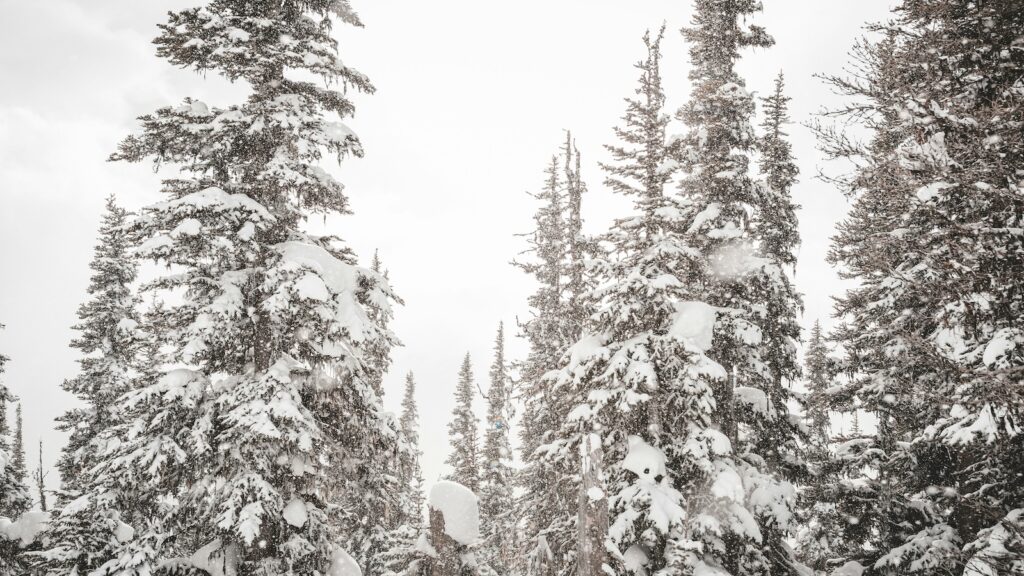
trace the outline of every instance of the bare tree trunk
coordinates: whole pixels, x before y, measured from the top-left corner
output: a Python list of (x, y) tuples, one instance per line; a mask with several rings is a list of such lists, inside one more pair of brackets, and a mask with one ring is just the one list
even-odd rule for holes
[(608, 529), (608, 502), (603, 479), (603, 451), (600, 437), (594, 434), (589, 434), (582, 445), (582, 479), (579, 497), (578, 571), (578, 576), (600, 576), (604, 574), (603, 567), (606, 561), (605, 543)]
[(38, 467), (35, 474), (35, 479), (37, 486), (41, 511), (47, 511), (47, 506), (45, 492), (45, 475), (42, 458), (43, 446), (42, 439), (39, 442), (39, 458)]

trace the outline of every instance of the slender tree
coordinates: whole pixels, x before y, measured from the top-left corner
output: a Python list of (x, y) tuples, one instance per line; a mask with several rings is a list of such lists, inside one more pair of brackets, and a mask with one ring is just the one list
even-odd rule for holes
[[(80, 334), (70, 345), (81, 353), (79, 375), (63, 382), (63, 388), (79, 398), (81, 406), (65, 413), (58, 419), (60, 428), (70, 435), (57, 464), (62, 480), (55, 507), (56, 512), (44, 538), (50, 545), (41, 556), (47, 569), (84, 572), (94, 570), (111, 558), (115, 532), (122, 523), (120, 513), (109, 509), (108, 500), (89, 490), (95, 467), (101, 462), (108, 442), (118, 438), (111, 432), (118, 428), (120, 399), (133, 387), (138, 355), (144, 340), (139, 331), (138, 300), (131, 287), (137, 276), (137, 263), (131, 255), (127, 227), (130, 216), (110, 195), (106, 202), (90, 267), (92, 273), (87, 291), (89, 297), (78, 309), (78, 322), (74, 327)], [(40, 502), (45, 501), (38, 475), (42, 467), (33, 476), (40, 489)]]
[(10, 465), (14, 472), (16, 479), (20, 482), (24, 482), (27, 473), (24, 444), (24, 433), (22, 403), (18, 402), (16, 409), (15, 427), (12, 448), (12, 459)]
[(43, 463), (43, 443), (40, 438), (38, 448), (38, 464), (36, 469), (33, 474), (33, 478), (37, 491), (38, 497), (38, 501), (41, 511), (45, 512), (48, 510), (45, 485), (45, 480), (47, 475)]
[[(14, 466), (15, 456), (8, 441), (11, 431), (8, 421), (8, 404), (15, 402), (16, 398), (4, 383), (0, 380), (0, 517), (15, 519), (31, 507), (31, 498), (28, 493), (27, 487), (24, 483), (23, 477), (19, 477), (19, 470)], [(0, 353), (0, 376), (2, 376), (9, 358)], [(0, 330), (5, 327), (0, 323)]]
[(797, 513), (803, 528), (797, 534), (797, 553), (800, 561), (818, 573), (827, 572), (830, 561), (842, 556), (840, 535), (844, 524), (835, 501), (836, 487), (842, 467), (833, 454), (830, 415), (831, 410), (829, 390), (833, 381), (827, 346), (819, 321), (815, 321), (806, 349), (804, 363), (804, 380), (808, 392), (804, 405), (805, 409), (804, 422), (808, 430), (805, 451), (810, 470), (806, 481), (799, 491)]
[(478, 420), (473, 411), (472, 402), (475, 395), (475, 386), (470, 357), (468, 351), (460, 368), (455, 396), (456, 404), (452, 413), (452, 419), (448, 427), (451, 453), (446, 461), (453, 469), (448, 479), (460, 484), (477, 494), (480, 488), (480, 461), (478, 431)]
[[(688, 130), (679, 142), (678, 157), (685, 174), (679, 188), (686, 244), (698, 254), (697, 265), (683, 281), (691, 289), (688, 297), (714, 309), (714, 336), (706, 355), (725, 370), (713, 383), (714, 404), (700, 417), (725, 435), (728, 447), (700, 467), (711, 472), (696, 480), (715, 486), (727, 482), (736, 488), (727, 495), (713, 489), (710, 495), (687, 498), (692, 516), (725, 514), (724, 520), (714, 525), (692, 524), (691, 538), (705, 543), (702, 553), (690, 554), (687, 563), (700, 562), (731, 574), (795, 574), (799, 569), (785, 539), (791, 530), (795, 489), (791, 481), (803, 474), (797, 422), (787, 413), (791, 393), (784, 383), (800, 373), (795, 358), (799, 301), (785, 273), (794, 261), (795, 221), (788, 189), (796, 173), (781, 131), (785, 120), (785, 100), (780, 82), (768, 106), (765, 139), (758, 139), (751, 123), (756, 105), (735, 67), (743, 49), (770, 46), (774, 42), (762, 28), (747, 22), (761, 7), (755, 0), (697, 0), (692, 24), (682, 31), (690, 46), (692, 88), (689, 101), (676, 115)], [(751, 155), (761, 147), (766, 182), (758, 182), (751, 174)]]
[(520, 520), (517, 570), (528, 574), (554, 574), (572, 570), (575, 564), (577, 538), (576, 523), (579, 480), (579, 462), (559, 457), (550, 449), (558, 429), (573, 405), (572, 399), (556, 390), (552, 381), (545, 379), (546, 374), (559, 366), (560, 358), (579, 335), (589, 310), (588, 292), (590, 279), (584, 261), (596, 246), (582, 234), (582, 198), (586, 187), (581, 175), (580, 157), (570, 133), (566, 133), (566, 140), (560, 155), (553, 156), (547, 169), (545, 183), (537, 198), (542, 202), (535, 216), (535, 231), (529, 235), (532, 260), (515, 264), (536, 279), (539, 287), (528, 300), (533, 316), (520, 327), (530, 344), (529, 356), (518, 365), (520, 394), (522, 403), (521, 450), (524, 465), (517, 475), (517, 483), (524, 489), (516, 504)]
[(513, 486), (512, 451), (509, 438), (510, 428), (509, 402), (510, 384), (509, 366), (505, 354), (504, 323), (499, 323), (494, 346), (494, 359), (489, 372), (490, 384), (487, 395), (487, 415), (483, 449), (481, 454), (480, 509), (483, 526), (481, 551), (483, 556), (481, 560), (498, 574), (509, 574), (515, 560), (514, 539), (515, 521), (513, 503)]
[(403, 521), (418, 530), (423, 523), (424, 483), (420, 461), (422, 453), (419, 447), (419, 415), (415, 397), (416, 391), (416, 383), (412, 372), (407, 373), (401, 409), (400, 428), (401, 437), (406, 446), (401, 463), (401, 485), (405, 495), (403, 513)]
[[(31, 507), (31, 498), (26, 485), (13, 465), (14, 456), (8, 443), (10, 428), (8, 422), (8, 404), (16, 400), (4, 382), (0, 379), (0, 516), (14, 521)], [(15, 573), (23, 568), (23, 564), (17, 542), (0, 537), (0, 572)], [(0, 353), (0, 377), (3, 376), (8, 358)], [(0, 330), (4, 326), (0, 324)]]
[[(362, 25), (346, 0), (320, 0), (274, 3), (214, 0), (198, 8), (170, 12), (155, 42), (158, 54), (176, 65), (243, 81), (252, 91), (244, 102), (219, 108), (191, 98), (142, 117), (142, 132), (123, 141), (113, 159), (178, 165), (180, 174), (163, 182), (168, 200), (146, 207), (132, 225), (134, 253), (172, 268), (145, 287), (156, 294), (174, 291), (151, 328), (168, 363), (153, 369), (154, 381), (144, 382), (125, 399), (125, 440), (108, 450), (97, 469), (96, 485), (121, 494), (146, 516), (144, 521), (132, 521), (133, 536), (117, 543), (116, 555), (100, 569), (108, 574), (148, 574), (158, 567), (221, 562), (240, 574), (326, 573), (339, 545), (352, 546), (385, 518), (368, 512), (391, 488), (378, 473), (381, 459), (392, 459), (396, 438), (374, 388), (371, 349), (391, 335), (370, 310), (386, 308), (393, 295), (383, 275), (355, 265), (352, 254), (335, 238), (305, 233), (303, 223), (310, 215), (348, 212), (343, 186), (317, 165), (324, 155), (362, 155), (360, 140), (343, 122), (355, 109), (347, 93), (374, 91), (367, 78), (340, 60), (332, 24)], [(296, 78), (295, 73), (322, 76), (327, 85)], [(356, 492), (367, 502), (367, 507), (348, 507)]]
[[(694, 472), (714, 465), (698, 460), (722, 451), (721, 434), (708, 428), (706, 411), (713, 405), (711, 382), (725, 371), (705, 356), (712, 328), (706, 304), (689, 300), (687, 280), (696, 266), (695, 253), (685, 242), (681, 205), (664, 191), (678, 165), (665, 132), (668, 120), (663, 110), (665, 97), (660, 83), (660, 34), (644, 36), (647, 57), (638, 64), (640, 83), (636, 98), (628, 99), (624, 125), (616, 131), (621, 143), (609, 148), (615, 162), (605, 166), (610, 188), (633, 199), (633, 213), (618, 220), (603, 239), (608, 248), (608, 256), (598, 257), (593, 265), (600, 280), (590, 296), (596, 307), (580, 338), (565, 354), (561, 367), (554, 375), (555, 389), (575, 404), (551, 445), (564, 460), (591, 462), (596, 448), (605, 467), (584, 493), (595, 504), (607, 498), (608, 520), (606, 541), (592, 540), (594, 528), (601, 529), (601, 521), (581, 525), (579, 537), (588, 540), (581, 553), (607, 552), (603, 566), (592, 566), (592, 558), (577, 557), (580, 574), (620, 569), (633, 573), (680, 573), (701, 567), (682, 556), (687, 547), (683, 490), (693, 481)], [(589, 478), (591, 469), (583, 466), (584, 476)], [(679, 327), (694, 327), (693, 333)]]

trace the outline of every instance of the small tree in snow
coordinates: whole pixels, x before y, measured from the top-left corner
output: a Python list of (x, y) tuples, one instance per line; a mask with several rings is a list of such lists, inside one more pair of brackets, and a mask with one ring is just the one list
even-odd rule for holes
[(474, 413), (472, 405), (476, 390), (469, 353), (467, 353), (460, 368), (455, 396), (456, 405), (452, 413), (452, 419), (448, 426), (451, 452), (446, 462), (453, 469), (448, 478), (468, 488), (475, 493), (480, 489), (480, 462), (478, 432), (478, 420)]
[(513, 538), (515, 527), (513, 503), (513, 471), (511, 465), (512, 452), (509, 439), (510, 421), (509, 411), (510, 379), (505, 355), (504, 324), (499, 324), (494, 347), (494, 358), (490, 371), (490, 385), (487, 395), (487, 415), (485, 436), (481, 460), (480, 508), (483, 524), (483, 541), (481, 547), (481, 563), (487, 565), (500, 575), (509, 574), (515, 559)]

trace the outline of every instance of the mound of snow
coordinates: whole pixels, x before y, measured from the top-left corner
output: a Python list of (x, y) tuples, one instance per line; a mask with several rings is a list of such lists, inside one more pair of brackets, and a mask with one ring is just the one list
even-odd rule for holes
[(645, 551), (641, 546), (634, 544), (623, 554), (623, 564), (627, 571), (638, 576), (647, 576), (647, 571), (646, 567), (649, 563), (649, 559)]
[(220, 539), (216, 539), (198, 550), (189, 558), (188, 563), (195, 567), (205, 571), (212, 576), (236, 576), (239, 559), (238, 546), (232, 545), (224, 548)]
[(706, 351), (711, 348), (714, 326), (716, 318), (716, 309), (708, 304), (698, 301), (683, 301), (676, 304), (676, 312), (673, 317), (669, 332), (676, 339), (690, 343), (701, 351)]
[(661, 450), (648, 444), (640, 436), (630, 435), (628, 439), (628, 452), (622, 463), (623, 468), (632, 472), (642, 479), (654, 482), (657, 477), (666, 475), (666, 457)]
[(332, 561), (326, 576), (362, 576), (361, 570), (356, 562), (344, 549), (337, 547), (332, 556)]
[(286, 505), (281, 514), (287, 522), (294, 527), (300, 528), (307, 522), (307, 511), (305, 503), (302, 499), (295, 497)]
[(0, 518), (0, 535), (9, 540), (17, 541), (22, 548), (33, 543), (36, 539), (45, 529), (49, 521), (49, 514), (45, 512), (33, 511), (35, 512), (25, 512), (14, 522), (7, 518)]
[(478, 541), (480, 524), (477, 496), (470, 490), (461, 484), (450, 481), (440, 481), (433, 486), (429, 494), (428, 504), (432, 509), (440, 511), (443, 515), (445, 527), (445, 533), (457, 542), (464, 545), (472, 545)]

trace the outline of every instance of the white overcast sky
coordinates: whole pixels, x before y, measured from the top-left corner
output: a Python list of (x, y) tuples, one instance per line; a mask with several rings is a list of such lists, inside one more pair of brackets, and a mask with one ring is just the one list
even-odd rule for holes
[[(625, 205), (605, 189), (597, 165), (637, 81), (633, 64), (643, 56), (642, 33), (668, 23), (663, 71), (671, 112), (687, 98), (687, 49), (677, 30), (690, 21), (690, 2), (675, 0), (521, 0), (514, 2), (467, 0), (353, 0), (367, 28), (336, 27), (343, 59), (370, 76), (379, 91), (373, 96), (356, 96), (357, 116), (349, 122), (363, 140), (367, 157), (347, 160), (337, 171), (347, 188), (355, 215), (318, 221), (316, 227), (341, 235), (367, 261), (376, 247), (406, 305), (397, 309), (393, 327), (406, 346), (393, 352), (394, 364), (386, 382), (386, 405), (397, 410), (404, 374), (413, 369), (418, 379), (425, 475), (429, 484), (443, 473), (452, 393), (462, 356), (469, 350), (479, 382), (485, 386), (495, 328), (503, 320), (513, 333), (516, 318), (526, 318), (531, 281), (508, 263), (526, 246), (516, 234), (530, 231), (535, 204), (525, 191), (538, 189), (545, 164), (570, 128), (584, 157), (586, 231), (599, 232)], [(39, 438), (45, 442), (44, 464), (51, 466), (64, 439), (53, 427), (53, 419), (75, 403), (59, 386), (77, 370), (75, 350), (69, 348), (76, 309), (85, 296), (94, 239), (105, 196), (112, 192), (130, 210), (160, 199), (159, 178), (148, 164), (114, 164), (104, 161), (122, 137), (136, 129), (135, 117), (189, 96), (220, 106), (243, 98), (245, 91), (213, 74), (203, 77), (156, 58), (151, 41), (167, 11), (195, 5), (199, 0), (48, 0), (44, 2), (0, 0), (0, 324), (0, 352), (12, 358), (3, 379), (23, 401), (31, 461)], [(740, 66), (750, 89), (765, 95), (780, 68), (786, 73), (794, 121), (803, 122), (834, 97), (812, 74), (840, 71), (864, 23), (887, 18), (889, 0), (764, 0), (765, 11), (756, 18), (776, 38), (776, 47), (747, 54)], [(818, 319), (830, 326), (831, 297), (844, 287), (825, 260), (830, 235), (849, 205), (842, 195), (813, 177), (822, 161), (807, 130), (796, 124), (789, 129), (803, 176), (794, 191), (803, 242), (795, 281), (805, 295), (804, 327)], [(508, 352), (522, 358), (525, 344), (514, 338)]]

